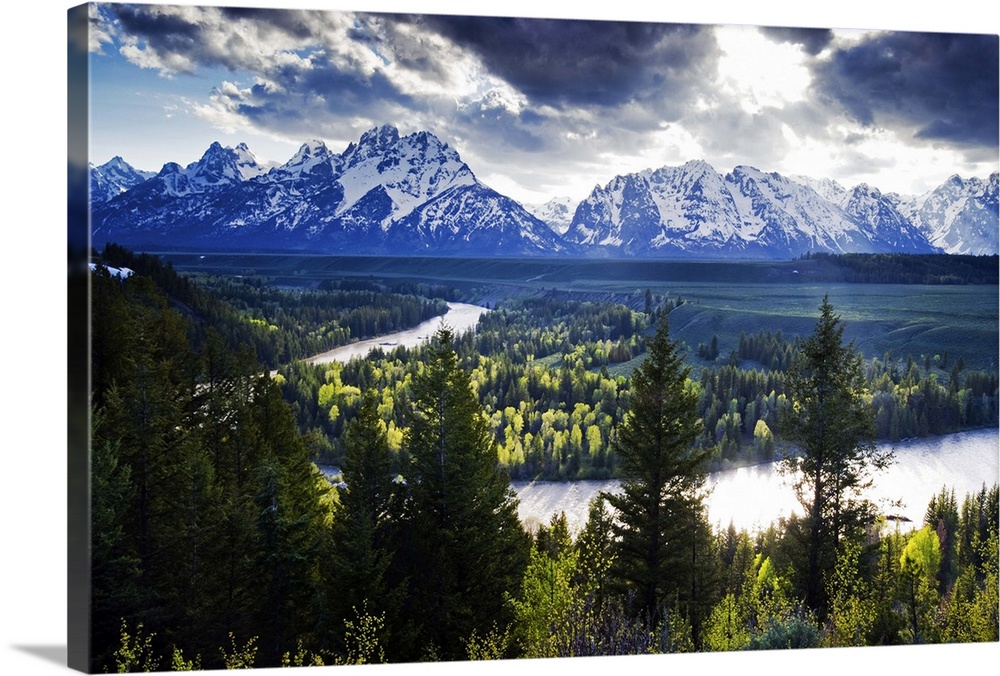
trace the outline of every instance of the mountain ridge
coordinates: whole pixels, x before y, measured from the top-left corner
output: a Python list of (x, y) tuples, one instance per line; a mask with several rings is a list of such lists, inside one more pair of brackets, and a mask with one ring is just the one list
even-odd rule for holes
[(149, 247), (199, 246), (212, 248), (309, 250), (321, 253), (412, 255), (423, 252), (455, 255), (603, 256), (788, 258), (810, 253), (997, 253), (997, 174), (968, 180), (955, 176), (925, 195), (905, 197), (863, 183), (848, 189), (829, 179), (784, 176), (743, 164), (722, 175), (703, 159), (615, 176), (574, 206), (566, 197), (541, 205), (523, 205), (483, 184), (455, 150), (428, 130), (401, 136), (394, 126), (373, 127), (338, 154), (318, 140), (306, 141), (284, 165), (262, 165), (243, 142), (232, 149), (214, 141), (200, 159), (186, 166), (167, 162), (158, 173), (140, 172), (118, 157), (99, 167), (90, 166), (93, 240)]

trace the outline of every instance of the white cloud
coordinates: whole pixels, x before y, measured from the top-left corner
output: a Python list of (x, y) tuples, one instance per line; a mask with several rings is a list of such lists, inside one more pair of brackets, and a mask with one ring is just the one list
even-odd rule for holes
[(759, 114), (766, 108), (782, 108), (787, 104), (804, 100), (811, 78), (805, 63), (806, 56), (797, 44), (771, 42), (754, 26), (720, 26), (713, 31), (722, 52), (718, 65), (720, 91), (739, 102), (742, 108), (749, 114)]

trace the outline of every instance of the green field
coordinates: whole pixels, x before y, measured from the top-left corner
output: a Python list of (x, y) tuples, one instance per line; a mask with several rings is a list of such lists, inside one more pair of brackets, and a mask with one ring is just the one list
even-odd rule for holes
[(180, 272), (262, 276), (279, 283), (308, 286), (324, 280), (346, 277), (420, 281), (445, 284), (461, 289), (471, 301), (493, 305), (507, 297), (557, 290), (597, 296), (608, 292), (642, 294), (648, 288), (656, 295), (682, 298), (687, 302), (671, 314), (672, 335), (693, 348), (717, 335), (721, 355), (736, 347), (741, 332), (780, 331), (787, 337), (809, 334), (814, 327), (820, 303), (825, 294), (846, 323), (846, 339), (853, 340), (866, 357), (882, 357), (887, 351), (899, 358), (941, 355), (953, 360), (962, 355), (967, 367), (992, 370), (998, 367), (998, 286), (990, 285), (849, 284), (838, 280), (837, 271), (824, 261), (692, 261), (415, 258), (321, 256), (290, 254), (221, 254), (175, 253), (163, 255)]
[(845, 338), (853, 341), (866, 357), (881, 357), (888, 351), (897, 357), (947, 354), (952, 359), (962, 356), (968, 366), (980, 369), (995, 369), (997, 365), (998, 341), (998, 289), (990, 286), (946, 286), (847, 284), (806, 285), (756, 285), (698, 284), (672, 286), (669, 291), (690, 300), (671, 314), (672, 335), (692, 345), (710, 341), (713, 335), (718, 335), (720, 351), (723, 355), (736, 347), (741, 331), (749, 334), (762, 330), (781, 330), (786, 336), (807, 335), (813, 330), (823, 296), (828, 294), (831, 303), (846, 323)]

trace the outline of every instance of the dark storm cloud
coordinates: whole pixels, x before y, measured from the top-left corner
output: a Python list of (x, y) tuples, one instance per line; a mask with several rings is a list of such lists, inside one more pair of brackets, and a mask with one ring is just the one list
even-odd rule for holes
[(761, 32), (774, 41), (799, 45), (808, 54), (814, 56), (820, 53), (833, 40), (833, 31), (829, 29), (774, 27), (773, 27), (762, 27)]
[[(149, 61), (163, 68), (192, 72), (202, 66), (213, 67), (222, 66), (233, 71), (246, 71), (264, 79), (269, 83), (240, 90), (217, 87), (211, 94), (229, 110), (257, 124), (280, 129), (284, 122), (296, 122), (319, 109), (338, 115), (370, 116), (398, 105), (412, 106), (416, 104), (381, 72), (368, 70), (360, 66), (355, 56), (331, 54), (324, 43), (331, 13), (258, 9), (220, 8), (211, 13), (162, 11), (157, 7), (135, 7), (114, 5), (115, 15), (123, 34), (142, 41), (144, 50), (156, 58)], [(350, 41), (363, 45), (362, 50), (377, 54), (380, 39), (369, 18), (361, 14), (348, 32)], [(270, 47), (275, 51), (262, 54), (260, 46)], [(289, 58), (293, 49), (300, 58)]]
[(913, 128), (913, 138), (995, 148), (998, 142), (998, 37), (993, 35), (936, 34), (926, 33), (887, 33), (877, 35), (859, 44), (836, 52), (831, 61), (820, 64), (816, 70), (818, 92), (843, 106), (849, 114), (863, 124), (891, 127), (902, 125)]
[[(177, 15), (154, 12), (143, 6), (117, 5), (113, 7), (115, 16), (127, 34), (141, 38), (159, 51), (176, 54), (197, 55), (204, 61), (204, 41), (201, 27)], [(219, 62), (218, 58), (209, 59), (213, 64)]]
[[(338, 117), (347, 116), (381, 119), (394, 119), (399, 113), (399, 105), (407, 106), (411, 103), (406, 95), (401, 95), (382, 75), (376, 74), (362, 82), (364, 86), (359, 86), (359, 78), (332, 68), (315, 68), (301, 73), (291, 74), (279, 87), (257, 84), (246, 90), (224, 89), (217, 88), (211, 93), (216, 100), (226, 102), (225, 108), (235, 112), (259, 126), (275, 129), (295, 128), (312, 118), (315, 124), (320, 125), (328, 114)], [(293, 79), (296, 84), (294, 88), (287, 86)]]
[(412, 98), (400, 92), (382, 71), (364, 75), (338, 68), (328, 60), (321, 58), (313, 58), (313, 67), (301, 73), (291, 73), (289, 79), (295, 81), (295, 86), (289, 88), (298, 91), (304, 91), (321, 95), (326, 101), (331, 112), (349, 115), (364, 114), (365, 110), (373, 107), (396, 103), (408, 106), (416, 105)]
[(685, 99), (715, 64), (715, 44), (709, 32), (701, 26), (653, 23), (515, 18), (489, 18), (442, 16), (410, 17), (477, 54), (490, 71), (507, 81), (536, 102), (557, 105), (596, 105), (613, 106), (633, 101), (646, 102), (651, 95)]
[[(297, 42), (306, 47), (317, 48), (321, 42), (322, 19), (325, 13), (313, 11), (273, 10), (250, 8), (207, 8), (201, 12), (166, 11), (157, 6), (106, 5), (125, 35), (141, 40), (145, 47), (169, 63), (169, 68), (193, 71), (199, 66), (221, 66), (234, 71), (246, 68), (252, 70), (261, 64), (253, 62), (251, 55), (262, 56), (250, 41), (287, 44)], [(182, 57), (183, 61), (168, 58), (171, 55)], [(208, 14), (215, 15), (206, 22)]]
[(249, 20), (261, 25), (268, 25), (289, 35), (304, 40), (313, 37), (315, 31), (314, 26), (315, 12), (259, 8), (220, 8), (220, 12), (225, 16), (233, 20)]

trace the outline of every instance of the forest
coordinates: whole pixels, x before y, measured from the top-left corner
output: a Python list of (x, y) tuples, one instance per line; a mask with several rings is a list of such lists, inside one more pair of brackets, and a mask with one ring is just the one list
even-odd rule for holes
[[(377, 288), (388, 304), (365, 303), (378, 281), (362, 280), (304, 291), (282, 290), (251, 280), (188, 280), (153, 258), (106, 250), (103, 261), (136, 271), (123, 279), (98, 266), (92, 275), (92, 670), (113, 672), (904, 644), (998, 640), (998, 486), (959, 496), (944, 486), (912, 531), (885, 520), (859, 493), (889, 460), (874, 440), (997, 425), (997, 374), (965, 369), (960, 355), (865, 359), (843, 337), (843, 322), (825, 299), (811, 334), (789, 340), (777, 333), (744, 335), (737, 350), (723, 356), (709, 342), (695, 350), (670, 338), (670, 313), (686, 301), (644, 293), (631, 305), (555, 294), (505, 300), (473, 333), (455, 334), (444, 325), (427, 345), (324, 366), (264, 361), (262, 346), (273, 360), (366, 331), (349, 323), (382, 331), (377, 315), (403, 326), (440, 313), (441, 295), (408, 280)], [(773, 458), (798, 476), (803, 513), (758, 532), (713, 529), (707, 521), (702, 485), (713, 466)], [(561, 514), (530, 532), (519, 522), (510, 480), (517, 477), (618, 477), (624, 490), (594, 500), (586, 526), (572, 533)], [(336, 486), (316, 467), (318, 461), (337, 462), (342, 482)], [(317, 337), (294, 348), (281, 336), (297, 333)]]
[[(456, 337), (453, 345), (470, 376), (500, 446), (500, 460), (514, 479), (572, 480), (616, 478), (618, 462), (614, 449), (615, 432), (628, 408), (631, 372), (645, 357), (646, 333), (659, 316), (667, 316), (683, 299), (651, 299), (649, 312), (633, 311), (628, 305), (596, 301), (575, 301), (558, 294), (547, 297), (509, 300), (482, 318), (475, 333)], [(787, 340), (778, 331), (739, 336), (739, 346), (724, 358), (712, 344), (698, 346), (694, 363), (701, 373), (691, 379), (697, 392), (696, 411), (703, 424), (694, 445), (708, 450), (711, 470), (775, 460), (783, 438), (779, 420), (790, 410), (787, 370), (800, 356), (800, 340)], [(897, 358), (888, 353), (865, 363), (865, 396), (875, 416), (876, 439), (892, 441), (997, 425), (998, 374), (965, 368), (962, 357)], [(339, 466), (343, 452), (340, 436), (357, 409), (361, 393), (375, 387), (381, 394), (379, 411), (389, 427), (390, 448), (407, 464), (401, 441), (406, 427), (407, 387), (425, 357), (420, 349), (396, 349), (390, 352), (379, 351), (345, 364), (311, 365), (296, 363), (280, 369), (277, 378), (303, 433), (311, 433), (317, 457), (325, 463)]]

